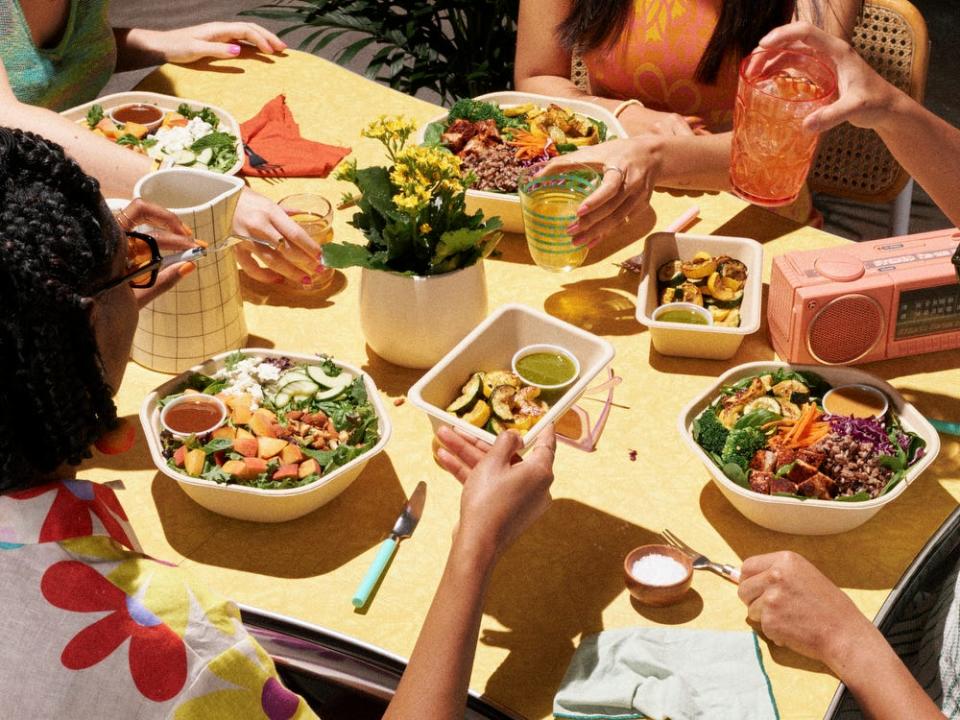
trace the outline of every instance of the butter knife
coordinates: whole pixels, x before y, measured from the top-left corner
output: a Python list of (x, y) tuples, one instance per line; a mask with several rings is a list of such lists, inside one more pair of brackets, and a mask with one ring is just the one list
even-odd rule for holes
[(405, 506), (392, 529), (390, 537), (383, 542), (371, 566), (364, 577), (352, 599), (353, 606), (360, 609), (368, 602), (371, 592), (383, 574), (400, 540), (410, 537), (421, 517), (425, 501), (426, 485), (424, 481), (420, 481)]

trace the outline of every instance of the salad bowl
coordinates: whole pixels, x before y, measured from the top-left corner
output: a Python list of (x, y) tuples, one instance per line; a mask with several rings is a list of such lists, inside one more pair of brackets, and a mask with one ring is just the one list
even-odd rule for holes
[[(825, 535), (846, 532), (867, 522), (884, 507), (898, 498), (937, 457), (940, 447), (939, 435), (925, 417), (890, 384), (862, 370), (848, 367), (808, 366), (762, 361), (739, 365), (722, 374), (713, 385), (684, 408), (678, 417), (678, 429), (689, 448), (704, 464), (721, 493), (744, 516), (758, 525), (776, 531), (800, 535)], [(851, 384), (867, 385), (882, 391), (886, 396), (903, 429), (916, 435), (925, 442), (923, 454), (906, 468), (903, 479), (875, 498), (855, 501), (807, 498), (759, 493), (732, 480), (700, 445), (694, 435), (694, 422), (721, 393), (721, 389), (742, 379), (780, 370), (792, 370), (817, 375), (833, 387)]]
[[(503, 108), (532, 104), (544, 109), (553, 103), (573, 112), (604, 124), (607, 132), (606, 139), (627, 138), (627, 133), (617, 118), (608, 110), (595, 104), (579, 100), (512, 91), (504, 91), (477, 96), (474, 100), (496, 104)], [(467, 210), (472, 213), (482, 209), (485, 217), (499, 216), (503, 223), (504, 232), (523, 233), (524, 227), (519, 197), (516, 192), (508, 193), (474, 189), (468, 189), (466, 193)], [(415, 144), (423, 144), (431, 124), (444, 122), (449, 114), (445, 112), (433, 118), (418, 130), (414, 138)]]
[[(165, 112), (175, 112), (181, 104), (186, 104), (192, 111), (199, 111), (207, 108), (220, 120), (216, 131), (233, 135), (236, 139), (236, 159), (230, 167), (217, 168), (217, 171), (227, 175), (236, 175), (242, 167), (244, 155), (239, 124), (233, 116), (223, 109), (202, 101), (185, 99), (153, 92), (132, 91), (111, 94), (60, 112), (64, 117), (87, 127), (84, 122), (92, 108), (98, 104), (107, 118), (114, 110), (129, 105), (147, 105), (156, 107)], [(195, 166), (199, 168), (208, 169), (205, 163), (198, 163), (197, 158), (187, 159), (157, 155), (167, 159), (167, 163), (161, 163), (159, 167), (182, 166)]]
[[(360, 474), (371, 458), (383, 450), (391, 435), (391, 424), (377, 388), (370, 376), (353, 366), (333, 359), (329, 361), (343, 372), (344, 377), (362, 378), (368, 401), (372, 405), (377, 421), (377, 440), (373, 446), (341, 465), (324, 473), (317, 480), (295, 487), (276, 489), (233, 482), (218, 482), (189, 474), (171, 458), (170, 447), (165, 448), (160, 415), (162, 400), (170, 395), (181, 392), (195, 374), (210, 376), (227, 366), (228, 359), (236, 353), (221, 353), (162, 384), (146, 397), (141, 407), (140, 418), (152, 458), (158, 470), (174, 480), (189, 497), (207, 509), (227, 517), (260, 522), (280, 522), (300, 517), (326, 504), (346, 489)], [(286, 358), (299, 365), (319, 367), (323, 360), (318, 356), (258, 348), (245, 348), (241, 351), (245, 358)], [(270, 398), (281, 405), (289, 401), (278, 392)]]

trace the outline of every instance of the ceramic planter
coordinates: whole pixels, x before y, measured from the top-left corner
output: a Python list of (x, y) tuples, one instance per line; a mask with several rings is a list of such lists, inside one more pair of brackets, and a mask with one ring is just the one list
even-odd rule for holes
[(360, 294), (361, 325), (367, 343), (376, 354), (391, 363), (406, 367), (422, 369), (431, 367), (484, 319), (487, 311), (487, 293), (483, 259), (471, 266), (442, 275), (426, 276), (412, 276), (364, 268), (361, 273)]

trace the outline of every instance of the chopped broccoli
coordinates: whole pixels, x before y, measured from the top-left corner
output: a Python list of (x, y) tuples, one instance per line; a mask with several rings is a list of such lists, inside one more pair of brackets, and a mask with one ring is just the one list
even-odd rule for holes
[(755, 453), (766, 445), (767, 437), (763, 431), (754, 427), (746, 427), (744, 428), (736, 428), (730, 431), (724, 444), (721, 454), (721, 459), (724, 464), (734, 463), (745, 471)]
[(451, 108), (448, 114), (447, 122), (462, 118), (474, 122), (491, 119), (495, 121), (497, 128), (501, 130), (507, 127), (516, 127), (525, 125), (521, 118), (508, 118), (496, 104), (465, 98), (457, 101)]
[(708, 408), (697, 420), (697, 427), (696, 440), (706, 451), (721, 455), (729, 432), (719, 420), (713, 408)]

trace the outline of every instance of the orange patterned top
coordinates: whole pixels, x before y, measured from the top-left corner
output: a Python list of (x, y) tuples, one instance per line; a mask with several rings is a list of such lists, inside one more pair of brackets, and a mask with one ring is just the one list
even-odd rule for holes
[(715, 86), (697, 83), (693, 78), (701, 57), (708, 44), (720, 15), (723, 0), (634, 0), (624, 31), (612, 46), (599, 48), (584, 54), (583, 59), (589, 73), (592, 92), (602, 96), (616, 98), (636, 98), (652, 109), (702, 118), (710, 130), (716, 132), (730, 129), (737, 82), (737, 62), (733, 56), (727, 57), (721, 66)]

